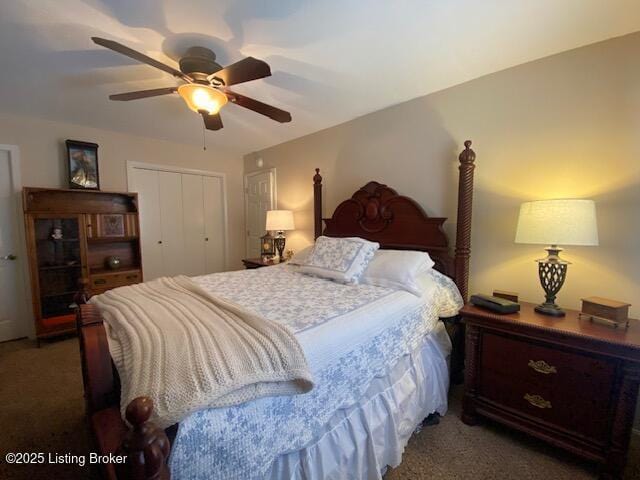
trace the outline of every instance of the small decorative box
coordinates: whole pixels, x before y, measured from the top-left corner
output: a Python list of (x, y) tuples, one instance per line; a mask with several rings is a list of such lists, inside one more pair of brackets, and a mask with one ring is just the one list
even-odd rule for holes
[(630, 304), (600, 297), (595, 296), (582, 299), (581, 319), (587, 317), (592, 321), (598, 321), (616, 327), (623, 324), (628, 328), (629, 320), (628, 313)]
[(493, 296), (501, 298), (512, 301), (513, 302), (518, 303), (518, 293), (516, 292), (501, 290), (494, 290), (493, 292)]

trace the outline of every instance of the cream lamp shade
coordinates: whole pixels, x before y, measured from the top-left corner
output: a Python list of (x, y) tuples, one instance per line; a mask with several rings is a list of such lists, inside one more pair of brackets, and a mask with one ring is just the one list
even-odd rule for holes
[(293, 216), (293, 212), (289, 210), (268, 210), (266, 218), (266, 230), (278, 231), (291, 230), (295, 229)]
[(555, 245), (565, 245), (594, 246), (598, 245), (598, 237), (595, 204), (593, 200), (577, 199), (562, 199), (558, 200), (542, 200), (523, 203), (520, 208), (515, 241), (517, 243)]

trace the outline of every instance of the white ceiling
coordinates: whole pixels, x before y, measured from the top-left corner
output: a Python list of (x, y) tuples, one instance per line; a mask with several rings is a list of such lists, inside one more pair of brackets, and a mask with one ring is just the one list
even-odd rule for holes
[(266, 60), (272, 67), (273, 77), (236, 86), (234, 90), (291, 112), (294, 121), (283, 125), (232, 104), (223, 109), (224, 130), (207, 133), (207, 143), (235, 154), (243, 154), (286, 141), (422, 95), (525, 62), (598, 41), (640, 30), (640, 1), (634, 0), (259, 0), (12, 0), (0, 2), (0, 111), (47, 118), (186, 143), (202, 143), (201, 117), (188, 110), (177, 95), (126, 102), (109, 102), (108, 94), (177, 84), (172, 76), (93, 44), (89, 37), (98, 36), (116, 40), (171, 65), (191, 44), (213, 48), (223, 66), (249, 55)]

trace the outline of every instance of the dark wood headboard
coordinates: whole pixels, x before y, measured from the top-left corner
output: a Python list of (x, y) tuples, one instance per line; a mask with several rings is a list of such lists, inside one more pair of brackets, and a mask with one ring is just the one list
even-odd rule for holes
[[(324, 235), (334, 237), (345, 237), (356, 236), (380, 243), (381, 248), (427, 251), (435, 263), (435, 268), (454, 279), (464, 299), (467, 299), (468, 287), (471, 229), (471, 221), (475, 152), (470, 148), (471, 140), (464, 142), (465, 148), (459, 156), (458, 210), (455, 254), (451, 257), (448, 238), (442, 228), (446, 218), (428, 216), (422, 207), (413, 199), (400, 195), (392, 188), (372, 180), (357, 191), (348, 199), (339, 204), (330, 218), (322, 218), (322, 178), (317, 168), (314, 178), (314, 220), (315, 238)], [(323, 220), (326, 225), (323, 232), (322, 226)]]

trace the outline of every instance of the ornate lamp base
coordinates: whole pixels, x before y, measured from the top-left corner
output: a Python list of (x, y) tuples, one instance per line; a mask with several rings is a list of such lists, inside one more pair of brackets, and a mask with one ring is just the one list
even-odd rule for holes
[(538, 313), (551, 316), (560, 317), (565, 316), (565, 313), (556, 303), (548, 304), (546, 302), (537, 306), (533, 309)]
[(541, 284), (545, 292), (545, 302), (535, 307), (535, 311), (541, 314), (559, 317), (565, 316), (565, 313), (555, 302), (556, 297), (562, 286), (566, 278), (567, 269), (569, 263), (559, 258), (559, 253), (563, 250), (554, 244), (546, 249), (548, 256), (543, 259), (536, 260), (539, 266), (539, 276)]
[(285, 239), (284, 232), (282, 231), (278, 231), (274, 240), (275, 246), (278, 252), (279, 257), (279, 261), (282, 262), (284, 261), (284, 253), (283, 255), (286, 240)]

